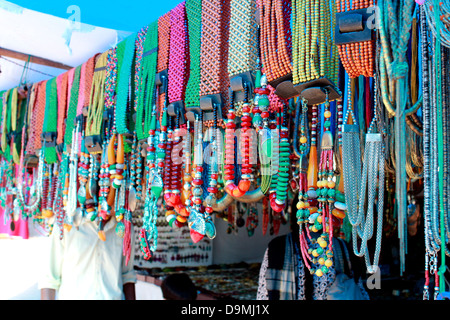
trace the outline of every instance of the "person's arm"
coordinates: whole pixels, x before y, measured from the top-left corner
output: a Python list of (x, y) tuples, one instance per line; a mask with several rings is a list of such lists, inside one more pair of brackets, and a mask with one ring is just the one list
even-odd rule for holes
[(125, 300), (136, 300), (135, 289), (135, 283), (130, 282), (123, 284), (123, 290), (125, 298)]
[(64, 249), (64, 240), (59, 240), (59, 229), (56, 225), (52, 233), (47, 240), (49, 240), (44, 244), (47, 246), (46, 253), (41, 260), (41, 275), (38, 284), (38, 286), (41, 291), (41, 300), (56, 300), (56, 292), (59, 288), (61, 281), (62, 260)]
[(41, 291), (41, 300), (55, 300), (56, 292), (56, 290), (54, 289), (46, 288), (42, 288)]

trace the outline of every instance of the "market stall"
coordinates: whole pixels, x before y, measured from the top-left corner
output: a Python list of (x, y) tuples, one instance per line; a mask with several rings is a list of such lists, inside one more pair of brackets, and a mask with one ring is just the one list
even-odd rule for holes
[[(262, 0), (187, 0), (104, 51), (95, 54), (81, 64), (47, 80), (24, 84), (0, 92), (1, 128), (0, 192), (5, 219), (13, 229), (19, 218), (30, 220), (61, 241), (92, 223), (102, 244), (119, 237), (121, 255), (144, 278), (156, 283), (173, 272), (187, 272), (204, 294), (216, 299), (343, 299), (335, 289), (348, 276), (361, 290), (354, 299), (380, 299), (386, 292), (396, 298), (440, 300), (449, 292), (447, 264), (449, 236), (448, 209), (450, 71), (450, 4), (438, 1)], [(376, 281), (387, 283), (381, 295)]]

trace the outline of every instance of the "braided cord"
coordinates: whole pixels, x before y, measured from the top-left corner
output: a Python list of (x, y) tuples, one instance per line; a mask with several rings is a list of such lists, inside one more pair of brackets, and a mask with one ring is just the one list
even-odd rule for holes
[(291, 0), (278, 1), (272, 0), (260, 0), (260, 22), (261, 32), (260, 36), (261, 52), (261, 58), (263, 66), (263, 71), (269, 83), (292, 72), (291, 59), (292, 51), (291, 34), (289, 22), (291, 13)]
[(106, 69), (105, 69), (107, 62), (108, 50), (99, 57), (95, 66), (94, 74), (90, 93), (89, 106), (85, 131), (86, 136), (94, 135), (98, 135), (101, 133), (102, 125), (103, 114), (104, 104), (104, 89), (106, 73)]
[(169, 57), (169, 63), (168, 76), (169, 80), (168, 85), (168, 99), (170, 103), (184, 100), (187, 80), (189, 78), (188, 61), (188, 41), (187, 18), (186, 14), (185, 1), (183, 1), (173, 9), (170, 11), (170, 34)]
[(202, 11), (197, 9), (202, 7), (202, 0), (186, 0), (186, 12), (188, 20), (189, 42), (190, 75), (188, 81), (185, 94), (185, 106), (188, 107), (199, 106), (200, 72), (201, 72), (200, 65), (201, 38), (202, 18)]
[[(43, 127), (43, 132), (57, 132), (58, 107), (57, 100), (57, 87), (56, 78), (51, 78), (53, 79), (48, 80), (46, 88), (46, 98), (45, 117)], [(44, 156), (45, 160), (48, 164), (52, 164), (57, 162), (57, 155), (55, 146), (51, 146), (49, 147), (44, 145)]]
[(72, 144), (73, 129), (75, 125), (75, 121), (77, 114), (77, 106), (79, 94), (80, 86), (82, 64), (75, 69), (73, 82), (70, 93), (70, 99), (67, 114), (66, 125), (64, 137), (64, 141), (67, 147)]

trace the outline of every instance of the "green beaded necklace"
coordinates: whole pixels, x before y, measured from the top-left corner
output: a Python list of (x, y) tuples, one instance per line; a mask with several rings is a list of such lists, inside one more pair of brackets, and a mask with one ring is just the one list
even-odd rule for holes
[[(130, 134), (127, 123), (128, 119), (127, 104), (130, 92), (130, 78), (135, 50), (135, 41), (137, 36), (136, 32), (118, 45), (117, 51), (118, 51), (118, 60), (119, 58), (118, 69), (116, 94), (117, 99), (116, 108), (116, 129), (118, 134)], [(125, 152), (130, 152), (131, 150), (129, 143), (125, 143)], [(119, 54), (123, 49), (123, 55)]]

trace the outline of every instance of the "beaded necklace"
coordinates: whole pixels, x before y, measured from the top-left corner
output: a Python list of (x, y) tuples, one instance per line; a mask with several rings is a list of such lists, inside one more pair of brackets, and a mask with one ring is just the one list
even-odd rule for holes
[(278, 152), (277, 154), (279, 159), (277, 173), (276, 186), (275, 191), (270, 194), (270, 204), (272, 209), (277, 213), (281, 213), (284, 209), (287, 202), (287, 192), (289, 177), (289, 170), (290, 162), (289, 158), (290, 154), (290, 145), (288, 137), (289, 136), (288, 132), (287, 123), (288, 123), (286, 106), (282, 106), (284, 107), (279, 111), (278, 117), (279, 143)]
[[(25, 125), (22, 130), (22, 144), (20, 160), (19, 169), (19, 177), (17, 185), (18, 192), (17, 197), (15, 201), (17, 200), (17, 205), (22, 212), (26, 213), (30, 216), (37, 214), (37, 211), (40, 204), (41, 198), (41, 193), (42, 189), (40, 185), (42, 181), (43, 165), (43, 160), (44, 158), (42, 153), (38, 168), (37, 175), (33, 182), (33, 190), (27, 198), (25, 193), (24, 195), (23, 185), (26, 184), (26, 177), (24, 183), (24, 178), (26, 171), (25, 164), (24, 166), (25, 144), (26, 135), (25, 132)], [(34, 200), (30, 203), (27, 203), (27, 201)], [(43, 153), (43, 150), (40, 151)]]
[(190, 214), (188, 220), (188, 226), (190, 230), (190, 236), (194, 243), (196, 243), (203, 239), (207, 231), (207, 226), (205, 222), (204, 215), (205, 209), (202, 205), (203, 201), (202, 197), (203, 191), (202, 187), (203, 183), (202, 177), (203, 167), (203, 122), (202, 113), (199, 113), (196, 117), (194, 124), (194, 132), (195, 136), (194, 143), (194, 176), (192, 182), (192, 205), (190, 209)]
[[(374, 68), (375, 58), (374, 54), (375, 40), (367, 40), (369, 41), (354, 42), (347, 44), (339, 44), (338, 47), (339, 56), (345, 69), (351, 78), (355, 78), (361, 75), (368, 77), (373, 77), (374, 73)], [(373, 0), (363, 1), (351, 1), (351, 5), (349, 0), (336, 0), (337, 13), (347, 12), (350, 13), (354, 10), (366, 9), (373, 6)]]
[[(128, 103), (130, 96), (131, 89), (130, 88), (132, 65), (135, 54), (135, 44), (137, 32), (125, 39), (123, 44), (118, 44), (117, 50), (123, 50), (123, 56), (118, 51), (118, 58), (120, 61), (118, 64), (117, 80), (116, 95), (116, 101), (115, 124), (118, 135), (130, 135), (130, 130), (128, 127), (128, 117), (130, 112)], [(129, 143), (125, 142), (124, 147), (125, 152), (130, 152), (131, 150)]]
[[(182, 139), (180, 126), (181, 122), (182, 103), (184, 99), (187, 80), (189, 76), (188, 53), (188, 39), (187, 20), (185, 2), (182, 2), (170, 12), (170, 44), (169, 57), (168, 80), (168, 101), (174, 109), (170, 111), (171, 118), (169, 118), (171, 127), (171, 131), (168, 136), (168, 142), (166, 152), (166, 158), (164, 180), (165, 189), (164, 194), (164, 199), (166, 203), (166, 216), (172, 216), (174, 210), (179, 214), (183, 209), (181, 193), (182, 183), (182, 162), (180, 156), (183, 149)], [(174, 225), (181, 226), (187, 221), (180, 215)]]
[(104, 104), (104, 119), (106, 116), (106, 121), (103, 127), (104, 133), (100, 170), (99, 181), (98, 213), (100, 221), (105, 220), (111, 215), (115, 197), (115, 189), (111, 187), (111, 179), (113, 179), (114, 170), (115, 169), (109, 166), (115, 166), (115, 153), (114, 149), (116, 137), (115, 122), (115, 107), (114, 109), (118, 62), (117, 55), (117, 46), (108, 51), (105, 75)]
[(157, 213), (154, 215), (155, 210), (154, 206), (157, 202), (153, 199), (162, 192), (162, 188), (160, 191), (161, 185), (160, 176), (157, 176), (157, 172), (158, 168), (156, 162), (156, 149), (155, 145), (158, 138), (156, 129), (157, 119), (157, 114), (156, 105), (154, 105), (151, 117), (147, 151), (146, 168), (147, 173), (146, 177), (147, 185), (146, 189), (148, 194), (145, 198), (145, 203), (143, 221), (143, 225), (140, 231), (140, 246), (144, 259), (148, 260), (152, 257), (153, 253), (151, 249), (155, 250), (156, 246), (150, 247), (149, 242), (154, 238), (157, 242), (157, 236), (156, 223)]
[(251, 183), (250, 176), (251, 171), (250, 156), (250, 134), (249, 130), (251, 125), (251, 118), (249, 114), (250, 109), (248, 103), (245, 103), (243, 110), (243, 114), (241, 118), (241, 124), (242, 128), (241, 133), (241, 138), (243, 142), (242, 151), (243, 164), (242, 165), (242, 175), (238, 185), (234, 184), (235, 178), (235, 130), (236, 126), (235, 121), (236, 116), (233, 107), (228, 110), (226, 127), (225, 132), (225, 158), (224, 167), (225, 191), (230, 195), (236, 198), (242, 197), (250, 188)]
[[(409, 66), (406, 60), (406, 53), (410, 36), (410, 31), (412, 23), (412, 14), (414, 5), (414, 1), (404, 1), (396, 11), (391, 2), (383, 2), (381, 9), (388, 13), (380, 13), (380, 25), (379, 32), (381, 43), (380, 74), (381, 88), (382, 95), (385, 106), (391, 114), (395, 115), (395, 155), (396, 181), (406, 181), (406, 168), (405, 170), (406, 156), (405, 119), (407, 114), (414, 112), (416, 106), (407, 107), (408, 104), (406, 80), (408, 74)], [(407, 239), (406, 232), (406, 210), (407, 206), (406, 189), (403, 183), (396, 183), (396, 191), (398, 207), (398, 234), (400, 242), (400, 272), (403, 273), (405, 266), (406, 244)], [(389, 94), (393, 95), (395, 91), (395, 103), (389, 99)], [(391, 80), (388, 93), (387, 79)], [(389, 16), (389, 26), (386, 22), (386, 16)], [(388, 37), (387, 33), (388, 27), (390, 32)]]
[(268, 82), (271, 83), (289, 75), (292, 71), (291, 61), (292, 53), (291, 32), (289, 23), (291, 12), (291, 1), (285, 0), (281, 1), (265, 0), (260, 0), (260, 21), (261, 31), (260, 35), (261, 53), (261, 59)]

